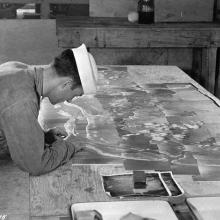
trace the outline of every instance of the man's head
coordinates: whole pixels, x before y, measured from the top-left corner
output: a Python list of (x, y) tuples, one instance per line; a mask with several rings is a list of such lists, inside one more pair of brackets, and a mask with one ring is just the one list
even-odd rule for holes
[(54, 60), (50, 66), (50, 67), (44, 70), (44, 84), (43, 86), (44, 90), (43, 92), (45, 97), (48, 97), (51, 103), (54, 104), (61, 102), (66, 101), (72, 100), (75, 96), (79, 96), (83, 94), (83, 91), (76, 63), (75, 58), (71, 49), (66, 49), (68, 50), (64, 50), (61, 54), (54, 58)]

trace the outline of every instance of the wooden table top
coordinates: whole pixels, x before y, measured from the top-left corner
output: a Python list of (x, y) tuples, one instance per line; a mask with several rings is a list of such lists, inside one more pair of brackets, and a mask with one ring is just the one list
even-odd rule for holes
[(70, 207), (71, 203), (98, 201), (112, 201), (117, 200), (108, 196), (103, 190), (101, 175), (126, 172), (133, 170), (171, 170), (175, 174), (175, 178), (184, 190), (187, 196), (216, 195), (220, 194), (220, 156), (220, 131), (220, 119), (219, 100), (213, 96), (178, 68), (174, 66), (99, 66), (98, 85), (98, 90), (95, 96), (82, 97), (74, 100), (71, 106), (64, 103), (52, 106), (47, 102), (43, 102), (39, 120), (42, 126), (49, 128), (55, 125), (62, 126), (76, 135), (69, 138), (76, 144), (81, 143), (86, 149), (77, 154), (72, 161), (48, 174), (37, 177), (33, 177), (21, 171), (10, 161), (0, 161), (0, 219), (45, 219), (66, 219), (70, 214)]

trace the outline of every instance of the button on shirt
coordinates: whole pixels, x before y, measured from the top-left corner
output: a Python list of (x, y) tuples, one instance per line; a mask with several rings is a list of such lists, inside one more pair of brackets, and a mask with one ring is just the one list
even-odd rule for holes
[(74, 146), (69, 144), (63, 140), (57, 140), (49, 146), (45, 144), (44, 132), (37, 121), (40, 103), (43, 87), (43, 68), (31, 66), (17, 62), (8, 62), (0, 65), (0, 152), (9, 152), (12, 159), (21, 169), (28, 172), (33, 175), (39, 175), (53, 170), (68, 161), (73, 155), (75, 151)]

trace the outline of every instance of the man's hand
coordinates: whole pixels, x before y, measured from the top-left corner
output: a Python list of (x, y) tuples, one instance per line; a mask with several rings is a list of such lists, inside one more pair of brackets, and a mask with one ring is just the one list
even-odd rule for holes
[[(86, 143), (88, 142), (88, 139), (87, 138), (79, 137), (72, 135), (70, 135), (65, 141), (68, 143), (73, 144), (75, 147), (75, 153), (79, 152), (84, 151), (86, 147)], [(85, 141), (86, 139), (87, 141)]]
[(62, 138), (63, 139), (68, 136), (68, 133), (64, 130), (66, 129), (59, 127), (55, 127), (57, 128), (54, 128), (50, 130), (54, 135), (55, 136), (58, 138)]
[(58, 127), (54, 128), (49, 130), (50, 131), (45, 132), (45, 141), (47, 144), (51, 144), (57, 140), (66, 138), (68, 135), (66, 131), (65, 132), (64, 128)]

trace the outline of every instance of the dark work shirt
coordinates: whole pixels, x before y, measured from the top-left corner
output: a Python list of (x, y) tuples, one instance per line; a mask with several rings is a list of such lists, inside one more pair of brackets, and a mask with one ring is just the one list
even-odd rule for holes
[(28, 172), (33, 175), (39, 175), (50, 171), (67, 162), (73, 155), (75, 151), (74, 146), (63, 140), (58, 140), (50, 145), (46, 145), (44, 141), (45, 139), (44, 132), (37, 121), (40, 104), (40, 99), (42, 95), (43, 85), (43, 69), (40, 67), (36, 67), (17, 62), (8, 62), (0, 65), (0, 151), (8, 151), (14, 162), (23, 170)]

